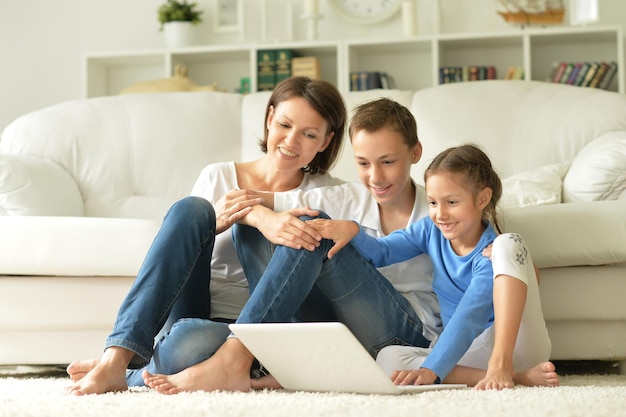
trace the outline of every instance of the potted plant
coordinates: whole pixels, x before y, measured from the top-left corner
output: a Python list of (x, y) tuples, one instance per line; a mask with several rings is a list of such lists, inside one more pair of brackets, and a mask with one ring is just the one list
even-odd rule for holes
[(164, 32), (166, 46), (173, 47), (186, 46), (192, 44), (193, 33), (192, 32), (192, 27), (202, 22), (201, 11), (197, 9), (197, 2), (189, 3), (185, 0), (168, 0), (158, 8), (158, 18), (160, 25), (160, 30)]

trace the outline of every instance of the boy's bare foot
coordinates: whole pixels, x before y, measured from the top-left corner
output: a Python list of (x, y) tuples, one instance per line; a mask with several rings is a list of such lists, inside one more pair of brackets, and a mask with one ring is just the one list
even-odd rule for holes
[(79, 361), (75, 361), (69, 364), (66, 370), (70, 378), (74, 382), (76, 382), (83, 378), (86, 374), (96, 367), (96, 366), (100, 361), (100, 359), (95, 358), (93, 359)]
[(126, 378), (126, 369), (134, 353), (125, 349), (117, 347), (111, 347), (106, 350), (101, 360), (89, 371), (81, 378), (65, 390), (67, 395), (75, 395), (100, 394), (108, 392), (124, 391), (128, 389)]
[(556, 371), (555, 365), (551, 361), (546, 361), (540, 363), (534, 367), (524, 371), (517, 372), (514, 377), (514, 380), (519, 384), (530, 386), (544, 386), (551, 387), (559, 385), (559, 377)]
[(251, 388), (250, 369), (254, 358), (237, 338), (229, 338), (212, 357), (173, 375), (152, 374), (144, 370), (142, 374), (146, 385), (163, 394), (174, 394), (191, 391), (214, 391), (219, 390), (248, 392)]
[(251, 379), (251, 388), (256, 390), (269, 389), (281, 389), (283, 388), (278, 382), (272, 375), (268, 375), (255, 379)]
[(504, 389), (513, 388), (515, 385), (513, 378), (513, 372), (502, 369), (487, 369), (487, 372), (484, 378), (475, 385), (473, 389), (480, 390), (500, 390)]

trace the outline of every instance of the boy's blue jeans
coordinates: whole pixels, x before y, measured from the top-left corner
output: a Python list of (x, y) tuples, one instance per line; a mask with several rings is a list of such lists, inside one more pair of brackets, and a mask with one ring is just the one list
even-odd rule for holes
[(277, 322), (291, 321), (301, 316), (310, 321), (322, 321), (333, 317), (347, 326), (373, 357), (385, 346), (399, 344), (427, 347), (431, 344), (423, 335), (421, 322), (410, 304), (377, 269), (366, 260), (349, 244), (329, 260), (326, 255), (334, 242), (324, 239), (315, 251), (297, 250), (270, 244), (257, 229), (236, 224), (233, 228), (233, 239), (251, 289), (251, 295), (237, 320), (238, 323)]

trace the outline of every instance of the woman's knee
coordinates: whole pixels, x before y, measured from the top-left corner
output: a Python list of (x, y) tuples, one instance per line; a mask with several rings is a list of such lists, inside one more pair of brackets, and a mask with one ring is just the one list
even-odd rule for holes
[(216, 220), (215, 210), (210, 202), (202, 197), (192, 196), (188, 196), (174, 203), (167, 213), (166, 218), (174, 218), (186, 223), (191, 224), (202, 223), (215, 224)]

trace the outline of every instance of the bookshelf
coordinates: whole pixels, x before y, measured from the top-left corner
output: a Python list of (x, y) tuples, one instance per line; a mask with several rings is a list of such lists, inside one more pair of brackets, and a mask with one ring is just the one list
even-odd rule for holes
[(168, 77), (172, 75), (176, 64), (187, 65), (189, 77), (198, 85), (207, 85), (216, 82), (220, 90), (235, 91), (242, 77), (250, 77), (252, 91), (257, 91), (257, 54), (259, 50), (274, 49), (291, 49), (300, 56), (316, 56), (320, 62), (322, 78), (332, 82), (344, 93), (350, 90), (350, 73), (356, 71), (379, 71), (389, 73), (393, 78), (397, 89), (416, 90), (439, 84), (439, 68), (446, 66), (495, 65), (498, 79), (504, 78), (509, 66), (524, 68), (524, 79), (544, 81), (548, 78), (554, 61), (614, 61), (618, 63), (618, 70), (608, 90), (625, 93), (623, 33), (620, 26), (564, 27), (554, 28), (529, 28), (503, 32), (475, 33), (450, 33), (378, 40), (351, 39), (332, 41), (300, 41), (266, 44), (213, 45), (185, 48), (93, 53), (84, 56), (84, 98), (118, 94), (121, 89), (138, 82)]

